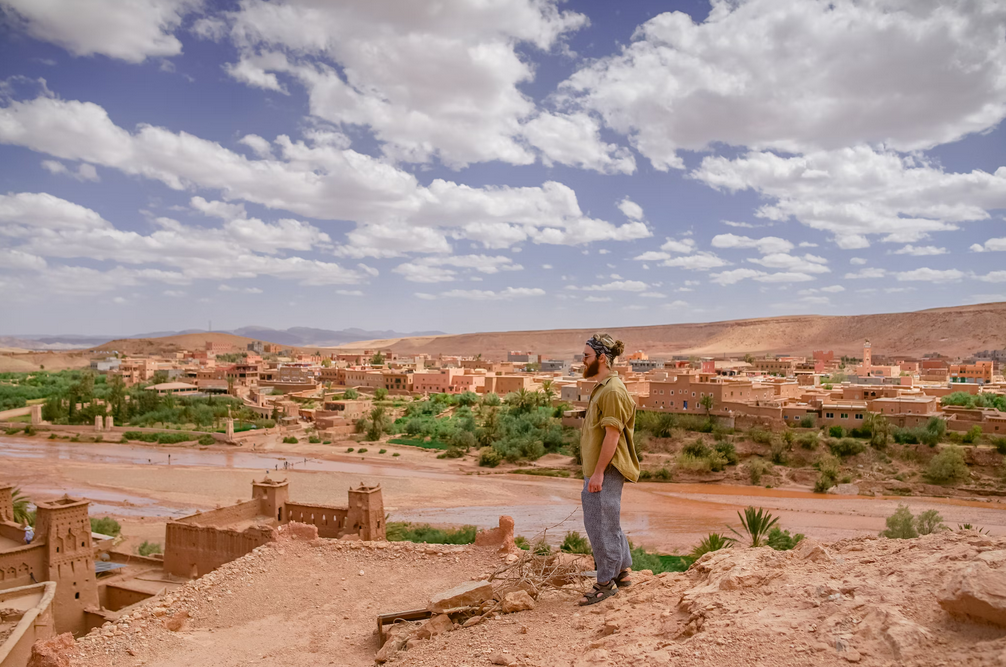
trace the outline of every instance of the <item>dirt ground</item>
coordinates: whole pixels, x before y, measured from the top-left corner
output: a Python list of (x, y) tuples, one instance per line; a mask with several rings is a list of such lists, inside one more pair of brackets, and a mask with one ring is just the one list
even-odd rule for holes
[[(949, 615), (938, 603), (941, 592), (957, 571), (980, 560), (995, 570), (1006, 564), (1006, 541), (968, 531), (937, 534), (906, 541), (861, 537), (823, 545), (812, 540), (789, 552), (739, 547), (709, 554), (684, 573), (634, 573), (634, 584), (611, 599), (589, 608), (576, 607), (577, 591), (569, 588), (543, 593), (533, 609), (415, 642), (388, 663), (410, 667), (478, 667), (501, 663), (533, 667), (610, 665), (704, 667), (763, 667), (839, 665), (930, 667), (1003, 665), (1006, 660), (1006, 629)], [(430, 594), (486, 573), (501, 561), (480, 548), (351, 543), (317, 540), (271, 544), (189, 585), (155, 606), (149, 606), (77, 643), (73, 666), (118, 667), (372, 665), (377, 645), (373, 624), (377, 612), (423, 607)], [(174, 618), (176, 632), (164, 627)]]

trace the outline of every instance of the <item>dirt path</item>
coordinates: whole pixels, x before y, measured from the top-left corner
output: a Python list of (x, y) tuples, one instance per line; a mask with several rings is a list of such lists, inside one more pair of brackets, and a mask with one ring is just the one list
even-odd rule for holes
[[(378, 648), (374, 622), (379, 613), (424, 607), (432, 594), (488, 572), (500, 562), (497, 556), (485, 549), (383, 544), (384, 549), (354, 543), (320, 540), (313, 543), (284, 541), (260, 549), (249, 557), (223, 566), (166, 600), (160, 616), (149, 616), (150, 608), (131, 619), (126, 634), (95, 640), (84, 639), (72, 664), (76, 667), (243, 667), (251, 665), (267, 667), (370, 666)], [(173, 632), (163, 628), (163, 621), (182, 609), (189, 615), (181, 630)]]

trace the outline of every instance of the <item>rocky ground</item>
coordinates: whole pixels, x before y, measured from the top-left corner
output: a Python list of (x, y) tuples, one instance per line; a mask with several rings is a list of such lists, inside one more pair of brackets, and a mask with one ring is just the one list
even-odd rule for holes
[[(905, 665), (915, 667), (1006, 665), (1006, 540), (969, 532), (946, 532), (906, 541), (867, 537), (822, 544), (809, 540), (790, 553), (740, 547), (707, 555), (686, 573), (654, 575), (636, 573), (634, 585), (595, 607), (577, 608), (578, 591), (571, 587), (541, 593), (531, 610), (503, 614), (467, 629), (448, 624), (433, 638), (412, 640), (386, 664), (399, 666), (570, 665), (772, 666), (777, 665)], [(287, 540), (266, 546), (81, 640), (67, 654), (73, 666), (110, 666), (371, 665), (379, 646), (374, 629), (377, 613), (425, 606), (432, 595), (454, 585), (483, 578), (503, 561), (485, 548)]]

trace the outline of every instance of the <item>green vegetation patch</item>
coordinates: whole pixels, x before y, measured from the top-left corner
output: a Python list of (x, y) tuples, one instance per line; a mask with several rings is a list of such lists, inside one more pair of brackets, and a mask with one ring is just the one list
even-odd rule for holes
[(450, 447), (446, 443), (435, 440), (427, 440), (420, 438), (393, 438), (388, 440), (388, 444), (393, 444), (417, 447), (426, 449), (445, 450)]
[(468, 525), (455, 529), (444, 529), (434, 528), (427, 524), (413, 524), (409, 522), (388, 522), (386, 526), (387, 541), (406, 541), (418, 543), (445, 544), (469, 544), (474, 543), (477, 530), (475, 526)]
[(114, 537), (121, 533), (121, 525), (113, 518), (107, 516), (102, 518), (90, 518), (91, 531), (97, 533)]
[(149, 443), (168, 444), (177, 444), (183, 442), (191, 441), (197, 438), (196, 434), (181, 432), (167, 432), (165, 431), (155, 432), (128, 431), (122, 434), (124, 439), (131, 440), (136, 440)]
[(572, 473), (568, 470), (560, 469), (538, 468), (522, 468), (511, 471), (514, 474), (519, 474), (535, 476), (557, 477), (562, 478), (568, 478), (572, 476)]

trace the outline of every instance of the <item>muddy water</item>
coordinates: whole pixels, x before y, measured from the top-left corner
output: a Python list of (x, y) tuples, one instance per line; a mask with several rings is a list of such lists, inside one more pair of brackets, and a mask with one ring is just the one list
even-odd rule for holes
[[(0, 471), (10, 468), (27, 491), (45, 498), (67, 493), (92, 500), (94, 514), (108, 513), (119, 516), (176, 517), (246, 497), (247, 481), (265, 471), (285, 473), (290, 479), (294, 497), (309, 502), (345, 503), (344, 488), (363, 479), (383, 484), (391, 519), (447, 525), (493, 526), (501, 514), (514, 516), (518, 533), (530, 538), (547, 529), (549, 542), (559, 542), (567, 530), (583, 530), (579, 502), (582, 480), (507, 475), (466, 475), (448, 470), (420, 469), (395, 458), (378, 464), (268, 453), (170, 448), (109, 443), (68, 443), (64, 441), (0, 440)], [(907, 503), (914, 512), (936, 507), (950, 526), (966, 522), (986, 527), (994, 534), (1006, 534), (1006, 512), (1003, 504), (928, 498), (881, 498), (824, 496), (797, 489), (765, 489), (761, 487), (654, 483), (627, 484), (623, 499), (623, 525), (632, 541), (668, 552), (686, 550), (710, 531), (729, 533), (728, 526), (740, 527), (736, 512), (751, 504), (770, 509), (787, 529), (825, 540), (877, 533), (899, 503)]]

